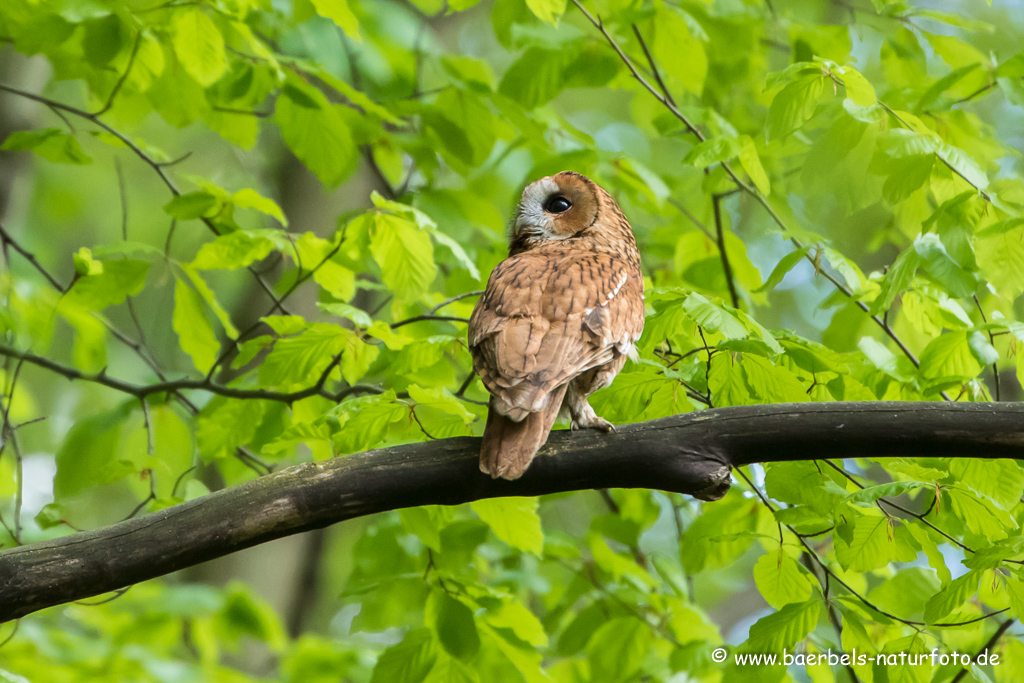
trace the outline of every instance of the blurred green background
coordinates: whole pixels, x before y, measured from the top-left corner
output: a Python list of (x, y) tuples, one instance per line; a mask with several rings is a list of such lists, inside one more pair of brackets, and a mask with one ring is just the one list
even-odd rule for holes
[[(482, 432), (486, 394), (471, 374), (463, 323), (429, 316), (468, 317), (476, 299), (445, 300), (480, 288), (506, 251), (506, 229), (524, 185), (566, 168), (590, 175), (617, 198), (638, 236), (648, 288), (648, 322), (640, 359), (592, 401), (599, 414), (621, 424), (710, 407), (805, 400), (1019, 400), (1020, 293), (1024, 292), (1024, 52), (1024, 5), (1017, 1), (912, 3), (857, 0), (779, 2), (602, 0), (582, 3), (609, 39), (574, 4), (556, 0), (198, 0), (3, 0), (0, 20), (0, 225), (3, 229), (4, 447), (0, 454), (0, 502), (6, 547), (92, 528), (188, 500), (294, 463), (394, 444)], [(965, 545), (1017, 558), (1024, 474), (1014, 461), (974, 471), (946, 460), (881, 465), (866, 458), (845, 466), (865, 483), (903, 482), (888, 494), (922, 517), (841, 498), (857, 490), (844, 476), (800, 463), (750, 469), (751, 480), (791, 513), (774, 516), (741, 480), (719, 504), (651, 491), (590, 492), (389, 513), (270, 543), (110, 596), (48, 610), (0, 628), (0, 678), (12, 681), (508, 681), (951, 680), (960, 668), (815, 667), (726, 669), (708, 659), (718, 643), (765, 650), (774, 631), (807, 648), (979, 649), (998, 627), (993, 619), (957, 629), (923, 628), (880, 617), (852, 595), (830, 596), (825, 565), (873, 602), (912, 621), (965, 570), (963, 549), (922, 522), (924, 515)], [(1018, 609), (1015, 566), (995, 562), (940, 617)], [(134, 398), (94, 380), (103, 375), (139, 384), (210, 376), (210, 388)], [(296, 402), (224, 398), (216, 386), (289, 392), (313, 385), (326, 370), (330, 393)], [(998, 644), (1005, 663), (958, 680), (1019, 681), (1024, 669), (1016, 626)], [(849, 535), (867, 526), (887, 531), (853, 554)], [(813, 541), (818, 564), (795, 534), (836, 528)], [(57, 371), (18, 358), (27, 351), (58, 363)], [(627, 60), (655, 93), (632, 77)]]

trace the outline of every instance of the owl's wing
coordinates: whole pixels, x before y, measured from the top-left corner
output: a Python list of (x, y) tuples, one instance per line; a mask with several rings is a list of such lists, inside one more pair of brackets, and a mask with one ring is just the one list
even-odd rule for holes
[(630, 354), (642, 330), (644, 317), (642, 277), (634, 265), (608, 254), (563, 248), (528, 251), (507, 259), (495, 269), (469, 323), (469, 343), (475, 370), (494, 399), (498, 411), (516, 421), (545, 408), (549, 393), (580, 373), (611, 360), (619, 354)]

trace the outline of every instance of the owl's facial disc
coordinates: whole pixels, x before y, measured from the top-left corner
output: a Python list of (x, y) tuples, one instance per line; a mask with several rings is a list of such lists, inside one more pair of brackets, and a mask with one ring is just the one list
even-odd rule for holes
[(514, 238), (535, 243), (550, 240), (561, 240), (575, 236), (593, 223), (597, 214), (598, 202), (592, 181), (577, 173), (563, 172), (553, 176), (543, 178), (529, 185), (524, 192), (515, 221)]

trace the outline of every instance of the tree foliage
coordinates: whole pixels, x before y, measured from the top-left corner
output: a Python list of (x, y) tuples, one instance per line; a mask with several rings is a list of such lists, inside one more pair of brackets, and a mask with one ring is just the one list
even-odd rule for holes
[[(174, 505), (299, 461), (343, 456), (378, 446), (481, 433), (487, 396), (472, 374), (463, 325), (488, 274), (504, 256), (506, 222), (526, 181), (568, 168), (588, 174), (617, 196), (637, 232), (647, 279), (647, 321), (638, 359), (592, 401), (597, 413), (620, 424), (710, 407), (832, 400), (989, 401), (1020, 397), (1024, 334), (1017, 302), (1024, 290), (1024, 190), (1019, 153), (1024, 86), (1021, 22), (1013, 7), (963, 0), (945, 12), (905, 2), (576, 0), (199, 0), (3, 0), (0, 16), (6, 71), (0, 103), (7, 204), (0, 207), (3, 384), (0, 488), (5, 546), (38, 541)], [(1024, 471), (1015, 460), (832, 460), (816, 452), (806, 460), (737, 470), (737, 486), (721, 501), (707, 504), (648, 490), (482, 501), (458, 508), (424, 507), (378, 515), (315, 562), (327, 576), (315, 590), (334, 611), (295, 629), (251, 586), (176, 579), (139, 585), (108, 603), (56, 607), (2, 628), (0, 680), (404, 682), (712, 680), (1011, 681), (1024, 677), (1024, 648), (1002, 620), (1024, 616)], [(988, 646), (1004, 655), (999, 666), (740, 667), (712, 662), (711, 651), (725, 642), (736, 651), (976, 652)]]

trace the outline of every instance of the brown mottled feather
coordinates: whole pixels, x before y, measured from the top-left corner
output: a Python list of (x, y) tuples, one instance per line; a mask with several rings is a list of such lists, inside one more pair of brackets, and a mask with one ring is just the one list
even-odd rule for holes
[[(475, 370), (492, 396), (481, 454), (481, 469), (495, 477), (519, 478), (545, 440), (561, 408), (567, 408), (575, 425), (611, 428), (609, 423), (597, 418), (586, 402), (587, 395), (611, 383), (642, 331), (644, 318), (643, 287), (638, 254), (630, 226), (612, 198), (601, 188), (579, 174), (561, 173), (551, 179), (594, 218), (567, 217), (576, 222), (564, 229), (570, 236), (513, 234), (510, 257), (493, 270), (485, 293), (473, 313), (469, 326), (469, 343)], [(576, 195), (571, 195), (575, 183), (584, 183)]]

